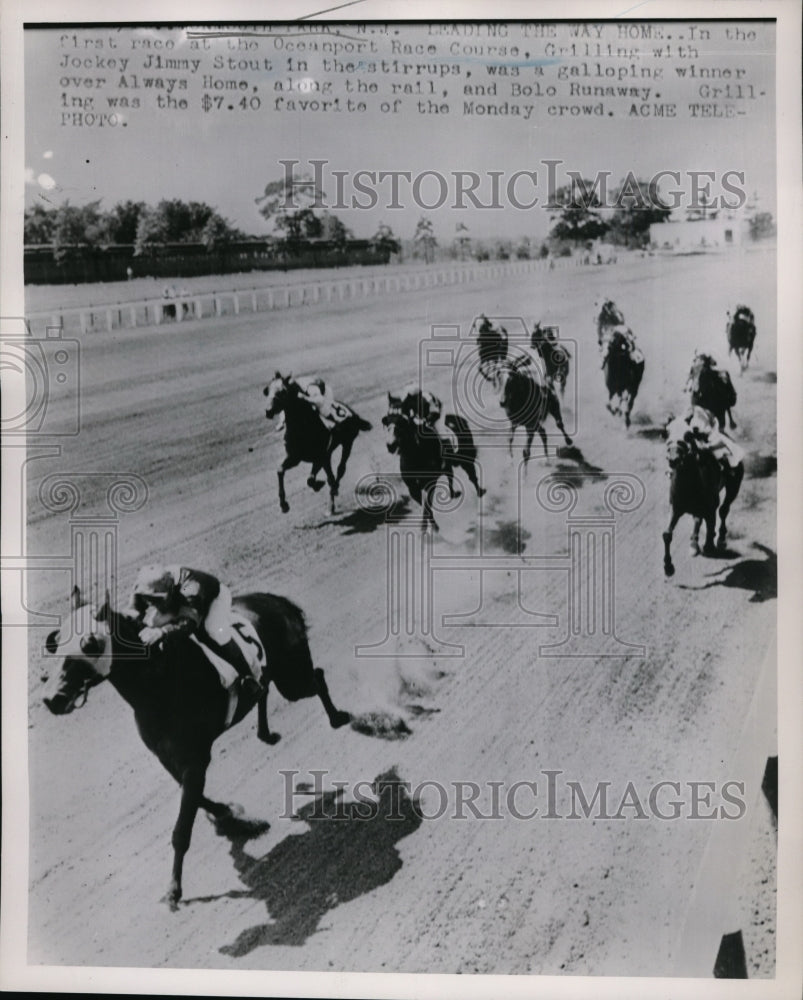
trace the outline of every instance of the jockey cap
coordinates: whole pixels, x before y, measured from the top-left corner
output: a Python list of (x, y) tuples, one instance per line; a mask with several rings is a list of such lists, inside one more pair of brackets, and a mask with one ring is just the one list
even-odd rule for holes
[(173, 593), (175, 586), (175, 579), (172, 573), (167, 568), (157, 565), (141, 567), (134, 589), (135, 594), (156, 599), (163, 599), (168, 597)]

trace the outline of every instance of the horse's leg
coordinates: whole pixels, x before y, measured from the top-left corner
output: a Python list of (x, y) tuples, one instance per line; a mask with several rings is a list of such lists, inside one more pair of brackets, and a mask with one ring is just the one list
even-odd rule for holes
[(183, 771), (181, 783), (182, 787), (181, 803), (178, 818), (173, 830), (172, 841), (174, 856), (170, 885), (163, 901), (167, 902), (171, 910), (175, 912), (182, 895), (182, 879), (184, 858), (190, 845), (193, 825), (197, 811), (202, 802), (206, 772), (209, 761), (208, 755), (205, 760), (189, 766)]
[(267, 711), (268, 689), (266, 686), (264, 693), (260, 695), (257, 704), (258, 721), (257, 736), (259, 740), (269, 745), (275, 745), (281, 738), (280, 734), (274, 732), (270, 732), (268, 722)]
[(624, 415), (625, 425), (628, 429), (631, 425), (631, 420), (630, 416), (634, 403), (634, 397), (630, 391), (628, 391), (623, 395), (624, 403)]
[(703, 550), (703, 555), (710, 556), (715, 554), (716, 550), (714, 542), (715, 537), (716, 519), (716, 505), (710, 511), (706, 512), (705, 517), (706, 535)]
[(430, 483), (422, 489), (422, 510), (423, 514), (422, 525), (422, 530), (427, 531), (430, 527), (435, 531), (439, 530), (432, 511), (432, 494), (436, 484)]
[(539, 424), (537, 429), (541, 440), (544, 451), (544, 455), (545, 459), (549, 458), (548, 450), (547, 437), (545, 429), (543, 425)]
[(553, 394), (549, 401), (549, 411), (553, 417), (558, 428), (563, 435), (567, 446), (571, 446), (573, 442), (566, 432), (562, 417), (562, 413), (558, 399)]
[(725, 496), (719, 510), (720, 525), (717, 540), (717, 546), (720, 550), (725, 549), (727, 533), (726, 520), (733, 501), (738, 494), (742, 481), (744, 473), (744, 467), (740, 465), (735, 469), (731, 470), (731, 474), (726, 481)]
[[(526, 440), (522, 455), (525, 463), (529, 461), (531, 454), (531, 449), (536, 427), (532, 426), (525, 427), (526, 435)], [(539, 426), (539, 433), (543, 434), (543, 429)], [(546, 450), (546, 444), (544, 440), (544, 445)]]
[(700, 552), (699, 543), (699, 535), (702, 518), (698, 516), (693, 517), (693, 526), (692, 533), (690, 537), (690, 551), (693, 556), (699, 556)]
[(333, 703), (329, 693), (328, 687), (325, 679), (324, 672), (321, 668), (315, 668), (314, 673), (316, 692), (324, 707), (330, 722), (331, 728), (339, 728), (347, 724), (351, 721), (351, 717), (350, 713), (337, 709)]
[(328, 450), (323, 457), (322, 463), (329, 487), (330, 495), (330, 514), (333, 515), (336, 513), (335, 504), (335, 499), (338, 494), (338, 485), (333, 473), (331, 465), (331, 450)]
[(671, 557), (670, 549), (674, 530), (681, 515), (673, 510), (667, 530), (663, 533), (664, 549), (664, 571), (666, 576), (670, 576), (674, 575), (675, 569)]
[(475, 490), (478, 497), (484, 496), (487, 490), (480, 486), (477, 475), (475, 460), (466, 456), (462, 456), (458, 458), (459, 467), (463, 468)]
[(509, 455), (512, 459), (513, 453), (513, 443), (516, 429), (515, 426), (511, 424), (509, 436)]
[(338, 487), (345, 473), (346, 466), (352, 450), (354, 442), (354, 437), (343, 441), (341, 447), (341, 454), (335, 478)]
[(288, 512), (290, 508), (286, 498), (284, 483), (284, 479), (286, 471), (297, 466), (300, 462), (300, 458), (291, 458), (288, 454), (285, 458), (277, 473), (280, 507), (283, 513)]
[(307, 481), (307, 485), (316, 492), (323, 488), (324, 483), (317, 479), (317, 473), (321, 470), (322, 464), (320, 461), (314, 462), (313, 461), (311, 471)]

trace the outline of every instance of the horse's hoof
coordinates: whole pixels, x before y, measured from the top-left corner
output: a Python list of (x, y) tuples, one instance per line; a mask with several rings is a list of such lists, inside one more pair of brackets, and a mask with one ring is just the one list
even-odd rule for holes
[(675, 566), (671, 563), (665, 563), (664, 567), (665, 577), (672, 577), (675, 572)]
[(330, 723), (332, 728), (337, 729), (350, 723), (352, 718), (351, 714), (345, 711), (336, 711), (332, 717), (330, 717)]
[(290, 509), (290, 505), (286, 501), (280, 503), (280, 508), (283, 513), (287, 513)]
[(259, 740), (269, 745), (276, 745), (281, 739), (281, 735), (275, 732), (258, 732), (257, 735)]
[(325, 485), (323, 481), (320, 481), (316, 479), (310, 478), (307, 481), (308, 486), (316, 492), (319, 492), (323, 487)]
[(565, 442), (568, 447), (574, 446), (573, 445), (573, 439), (570, 437), (566, 436), (565, 438)]
[(178, 906), (181, 896), (181, 890), (170, 889), (162, 898), (161, 901), (167, 904), (171, 912), (175, 912), (178, 910)]
[(478, 497), (482, 497), (487, 493), (487, 489), (486, 488), (478, 487), (477, 490), (477, 495)]

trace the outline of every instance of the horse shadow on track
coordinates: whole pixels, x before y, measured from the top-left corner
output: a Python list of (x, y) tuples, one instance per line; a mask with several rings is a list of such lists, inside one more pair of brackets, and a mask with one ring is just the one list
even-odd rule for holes
[(758, 603), (777, 598), (777, 556), (772, 550), (760, 543), (753, 542), (752, 547), (765, 554), (765, 559), (746, 558), (732, 566), (724, 568), (712, 575), (718, 579), (712, 579), (707, 583), (698, 587), (680, 584), (680, 589), (698, 591), (717, 586), (731, 587), (754, 592), (750, 598), (750, 603)]
[[(287, 837), (261, 859), (245, 852), (246, 842), (264, 831), (266, 824), (241, 823), (217, 830), (231, 841), (230, 851), (238, 876), (247, 889), (224, 894), (224, 898), (245, 898), (265, 902), (270, 920), (242, 931), (233, 943), (220, 947), (219, 952), (238, 959), (263, 946), (302, 946), (317, 930), (326, 912), (390, 882), (403, 865), (395, 844), (416, 831), (423, 819), (417, 802), (410, 797), (394, 768), (378, 776), (373, 783), (373, 798), (364, 797), (364, 802), (341, 802), (342, 790), (326, 793), (298, 810), (295, 816), (309, 825), (309, 831)], [(205, 897), (186, 902), (209, 902), (221, 897)]]
[(315, 530), (333, 526), (343, 528), (343, 536), (372, 533), (381, 528), (390, 522), (398, 521), (410, 513), (410, 498), (404, 495), (389, 508), (378, 508), (374, 510), (367, 509), (360, 506), (341, 517), (329, 518), (316, 524), (308, 526), (307, 530)]
[(586, 478), (597, 480), (601, 478), (606, 478), (607, 474), (602, 468), (591, 463), (587, 460), (580, 449), (575, 445), (558, 447), (556, 453), (558, 464), (552, 474), (552, 478), (558, 480), (563, 476), (575, 484), (582, 483)]

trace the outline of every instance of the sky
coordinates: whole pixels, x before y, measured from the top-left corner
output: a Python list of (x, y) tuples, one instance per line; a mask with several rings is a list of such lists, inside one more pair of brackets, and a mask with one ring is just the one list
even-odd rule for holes
[[(75, 28), (27, 29), (25, 50), (26, 204), (101, 201), (104, 209), (129, 198), (153, 204), (164, 198), (205, 201), (248, 234), (269, 231), (256, 202), (267, 184), (285, 175), (281, 160), (296, 160), (299, 175), (316, 159), (323, 160), (324, 193), (329, 206), (337, 201), (334, 171), (345, 171), (344, 200), (371, 201), (352, 187), (356, 171), (406, 171), (419, 180), (418, 197), (403, 178), (394, 209), (389, 182), (362, 180), (377, 192), (377, 206), (335, 211), (357, 236), (370, 236), (383, 221), (402, 237), (411, 236), (421, 215), (429, 216), (439, 237), (451, 236), (461, 224), (474, 236), (541, 236), (550, 226), (546, 161), (562, 161), (555, 174), (560, 183), (569, 169), (590, 178), (606, 170), (611, 188), (629, 173), (645, 179), (665, 170), (681, 173), (680, 185), (666, 177), (660, 190), (679, 189), (683, 206), (691, 197), (690, 171), (714, 171), (711, 194), (723, 196), (722, 177), (729, 170), (745, 175), (729, 181), (775, 214), (775, 37), (772, 22), (742, 22), (738, 40), (735, 23), (652, 22), (650, 38), (621, 38), (616, 25), (557, 23), (554, 37), (538, 37), (537, 29), (511, 24), (503, 37), (478, 24), (457, 35), (449, 26), (341, 24), (322, 32), (320, 26), (252, 27), (238, 36), (210, 37), (211, 28)], [(480, 202), (492, 202), (492, 171), (501, 176), (500, 208), (477, 208), (459, 192), (455, 172), (476, 172)], [(364, 102), (365, 111), (301, 110), (301, 101)], [(494, 117), (464, 114), (465, 102), (522, 112)], [(636, 98), (579, 89), (589, 87), (648, 87)], [(691, 117), (689, 103), (715, 108), (734, 117)], [(506, 185), (516, 171), (536, 171), (517, 180), (512, 195), (529, 208), (513, 206)], [(603, 114), (578, 115), (554, 110), (571, 106), (602, 109)], [(418, 100), (446, 106), (450, 113), (420, 113)], [(446, 205), (429, 209), (441, 194), (441, 183), (426, 170), (445, 176)], [(686, 57), (657, 55), (669, 45), (686, 44)], [(654, 107), (672, 104), (675, 118), (655, 117)], [(688, 78), (689, 66), (716, 74), (716, 78)], [(436, 67), (435, 72), (402, 72), (402, 65)], [(722, 88), (714, 99), (703, 98), (705, 86)], [(489, 75), (488, 67), (501, 66), (510, 76)], [(384, 58), (391, 73), (370, 71)], [(163, 83), (163, 89), (145, 88), (145, 78)], [(649, 109), (649, 117), (629, 114), (632, 107)], [(528, 97), (526, 87), (541, 87), (540, 96)], [(329, 44), (329, 52), (308, 51), (314, 45)], [(357, 51), (332, 54), (337, 44)], [(404, 92), (420, 83), (426, 94)]]

